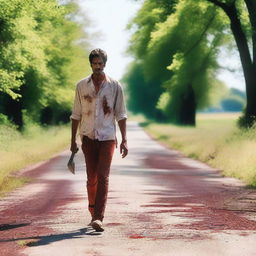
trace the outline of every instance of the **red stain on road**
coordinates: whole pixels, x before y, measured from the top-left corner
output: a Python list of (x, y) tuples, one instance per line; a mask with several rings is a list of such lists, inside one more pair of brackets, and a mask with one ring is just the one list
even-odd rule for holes
[(145, 238), (145, 236), (137, 234), (133, 234), (129, 236), (129, 238), (134, 239), (138, 239)]
[(153, 168), (161, 169), (176, 170), (185, 170), (189, 171), (192, 170), (197, 169), (196, 167), (192, 167), (185, 164), (181, 161), (181, 156), (176, 154), (174, 155), (158, 155), (152, 154), (145, 159), (145, 164), (150, 167)]
[[(142, 178), (147, 184), (151, 184), (160, 190), (144, 190), (144, 193), (150, 195), (152, 199), (148, 204), (145, 202), (141, 205), (143, 211), (129, 213), (129, 221), (136, 226), (129, 227), (129, 222), (125, 223), (113, 222), (105, 225), (113, 228), (113, 226), (120, 227), (129, 239), (141, 239), (145, 238), (155, 240), (166, 239), (200, 240), (208, 238), (207, 232), (194, 232), (197, 231), (206, 230), (212, 232), (220, 232), (224, 230), (241, 230), (240, 235), (246, 237), (246, 231), (251, 230), (256, 230), (256, 222), (247, 218), (244, 211), (256, 208), (255, 202), (244, 204), (242, 208), (239, 204), (243, 197), (247, 198), (248, 193), (256, 193), (240, 187), (228, 186), (218, 181), (220, 177), (217, 171), (207, 170), (203, 170), (196, 167), (187, 166), (177, 155), (161, 155), (151, 154), (145, 160), (145, 165), (150, 168), (148, 173), (143, 170), (141, 175), (146, 175)], [(1, 211), (0, 224), (0, 233), (1, 253), (6, 256), (16, 255), (17, 256), (21, 255), (20, 247), (17, 242), (24, 240), (28, 242), (50, 236), (55, 232), (49, 228), (40, 226), (40, 223), (51, 224), (53, 219), (62, 212), (60, 207), (76, 200), (75, 197), (70, 196), (71, 181), (67, 180), (45, 180), (41, 174), (45, 174), (50, 173), (53, 165), (58, 167), (59, 158), (56, 158), (45, 164), (26, 173), (25, 175), (35, 179), (32, 183), (45, 186), (43, 191), (14, 204), (10, 204), (9, 208)], [(180, 217), (186, 220), (178, 224), (165, 223), (162, 217), (167, 215)], [(235, 202), (236, 209), (232, 203)], [(119, 197), (112, 197), (113, 200)], [(178, 232), (179, 228), (183, 232)], [(140, 174), (140, 170), (136, 174)]]
[(110, 227), (117, 226), (121, 226), (124, 224), (120, 223), (109, 223), (105, 224), (106, 228), (108, 225)]
[(38, 224), (41, 220), (45, 222), (51, 223), (51, 219), (62, 212), (59, 207), (67, 204), (77, 199), (70, 197), (70, 193), (69, 186), (72, 182), (68, 180), (45, 180), (39, 177), (43, 174), (49, 173), (51, 171), (51, 167), (58, 161), (60, 157), (57, 157), (39, 167), (25, 173), (26, 176), (34, 179), (33, 183), (38, 183), (38, 186), (45, 185), (46, 187), (43, 191), (27, 198), (22, 199), (18, 202), (9, 206), (8, 208), (1, 211), (0, 220), (0, 235), (1, 255), (7, 256), (16, 255), (14, 256), (24, 255), (20, 252), (22, 247), (17, 243), (20, 241), (28, 241), (32, 239), (37, 239), (43, 236), (51, 235), (54, 231), (49, 228), (43, 227)]
[[(246, 217), (246, 211), (255, 211), (256, 205), (256, 200), (248, 202), (244, 200), (239, 209), (239, 202), (249, 193), (256, 194), (256, 191), (250, 191), (242, 187), (230, 186), (225, 185), (218, 181), (219, 175), (217, 171), (209, 170), (203, 170), (195, 167), (191, 167), (179, 162), (179, 158), (168, 155), (154, 155), (152, 154), (145, 159), (146, 166), (153, 168), (170, 170), (170, 173), (161, 171), (154, 173), (152, 182), (159, 184), (170, 192), (168, 193), (158, 192), (158, 199), (147, 205), (141, 205), (144, 207), (156, 207), (155, 211), (149, 213), (169, 213), (182, 218), (185, 217), (191, 220), (184, 223), (175, 225), (175, 228), (182, 229), (205, 230), (221, 231), (224, 230), (256, 230), (256, 222)], [(235, 204), (237, 209), (233, 209)], [(163, 207), (168, 209), (158, 209)], [(179, 207), (182, 209), (174, 209)]]

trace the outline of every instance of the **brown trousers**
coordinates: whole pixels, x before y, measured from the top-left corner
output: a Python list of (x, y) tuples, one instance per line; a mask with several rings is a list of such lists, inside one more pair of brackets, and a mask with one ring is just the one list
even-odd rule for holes
[(109, 176), (111, 163), (114, 151), (116, 144), (115, 140), (101, 141), (91, 139), (84, 135), (82, 142), (82, 149), (85, 157), (87, 177), (87, 189), (89, 205), (89, 209), (91, 213), (93, 221), (94, 220), (98, 219), (102, 221), (104, 217), (104, 215), (107, 199), (109, 180)]

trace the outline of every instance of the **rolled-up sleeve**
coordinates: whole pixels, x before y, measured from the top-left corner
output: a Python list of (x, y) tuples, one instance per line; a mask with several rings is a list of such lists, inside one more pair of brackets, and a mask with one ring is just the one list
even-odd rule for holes
[(70, 115), (70, 119), (81, 120), (82, 113), (81, 100), (79, 91), (79, 87), (77, 84), (76, 89), (76, 90), (74, 102), (71, 117)]
[(118, 82), (117, 91), (116, 97), (114, 110), (115, 118), (117, 122), (123, 119), (126, 119), (127, 117), (126, 107), (125, 105), (123, 91), (121, 86)]

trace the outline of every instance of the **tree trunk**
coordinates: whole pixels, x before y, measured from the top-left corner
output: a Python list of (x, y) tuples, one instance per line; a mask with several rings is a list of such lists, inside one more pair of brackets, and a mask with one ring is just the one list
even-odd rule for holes
[(196, 111), (196, 105), (195, 94), (191, 84), (189, 84), (188, 87), (188, 89), (183, 95), (181, 103), (180, 114), (178, 117), (178, 124), (184, 125), (188, 125), (195, 126), (196, 122), (195, 123)]
[(207, 0), (223, 9), (229, 18), (230, 22), (231, 29), (235, 39), (238, 49), (245, 79), (246, 89), (247, 105), (246, 105), (244, 125), (249, 127), (253, 124), (256, 119), (256, 65), (256, 5), (255, 0), (243, 0), (247, 6), (251, 24), (252, 30), (253, 53), (253, 57), (251, 57), (249, 47), (249, 43), (243, 30), (238, 11), (235, 5), (235, 1), (233, 4), (226, 4), (217, 0)]
[(235, 39), (239, 52), (243, 70), (245, 79), (246, 89), (247, 102), (245, 114), (246, 123), (244, 124), (247, 126), (251, 126), (256, 118), (256, 78), (255, 73), (256, 75), (256, 69), (250, 54), (248, 43), (247, 39), (244, 32), (242, 28), (241, 22), (238, 16), (238, 13), (235, 5), (227, 7), (226, 12), (230, 19), (231, 23), (231, 29), (234, 35)]
[(22, 102), (21, 104), (20, 100), (13, 100), (10, 96), (5, 94), (3, 97), (2, 108), (3, 113), (8, 116), (9, 119), (17, 125), (19, 130), (21, 129), (23, 125), (22, 114)]
[(254, 0), (244, 0), (246, 4), (248, 10), (250, 21), (252, 28), (252, 37), (253, 55), (253, 61), (254, 69), (256, 69), (256, 1)]

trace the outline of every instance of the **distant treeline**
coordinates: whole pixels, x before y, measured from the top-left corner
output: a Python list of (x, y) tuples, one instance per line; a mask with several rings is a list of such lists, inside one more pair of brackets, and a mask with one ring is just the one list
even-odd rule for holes
[(82, 28), (83, 24), (75, 22), (79, 20), (86, 23), (86, 19), (79, 13), (77, 5), (72, 1), (42, 0), (0, 0), (0, 122), (6, 120), (6, 117), (20, 128), (24, 125), (24, 120), (29, 120), (43, 124), (56, 124), (68, 121), (74, 92), (74, 85), (76, 81), (82, 77), (89, 67), (86, 61), (87, 57), (87, 40), (86, 35)]
[(244, 109), (246, 105), (246, 96), (245, 92), (235, 88), (231, 88), (227, 90), (226, 91), (226, 92), (220, 99), (218, 103), (205, 109), (204, 111), (209, 112), (242, 112)]
[(128, 98), (128, 107), (135, 113), (144, 113), (147, 117), (163, 121), (170, 121), (184, 125), (195, 125), (196, 120), (195, 116), (197, 112), (217, 103), (222, 99), (226, 86), (216, 78), (219, 69), (224, 68), (218, 59), (220, 49), (224, 49), (232, 54), (236, 51), (239, 52), (245, 78), (246, 88), (246, 101), (242, 103), (238, 96), (231, 95), (221, 103), (224, 109), (245, 108), (244, 117), (240, 120), (242, 125), (251, 126), (256, 119), (256, 4), (255, 0), (238, 0), (234, 1), (224, 0), (145, 0), (141, 8), (128, 26), (133, 32), (128, 51), (135, 59), (131, 64), (123, 80), (127, 84)]

